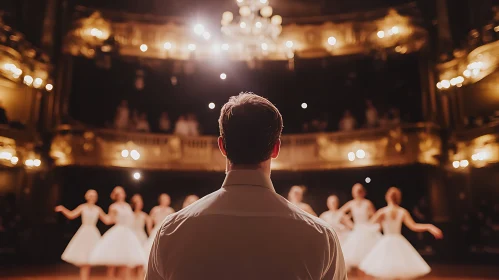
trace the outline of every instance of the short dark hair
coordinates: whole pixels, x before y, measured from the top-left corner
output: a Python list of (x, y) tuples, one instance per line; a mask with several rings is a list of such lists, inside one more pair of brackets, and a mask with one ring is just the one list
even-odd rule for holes
[(252, 93), (241, 93), (237, 96), (232, 96), (226, 104), (222, 107), (219, 120), (219, 127), (227, 157), (232, 164), (257, 164), (267, 160), (271, 157), (272, 150), (280, 138), (282, 132), (283, 124), (282, 116), (277, 108), (268, 100), (262, 97)]

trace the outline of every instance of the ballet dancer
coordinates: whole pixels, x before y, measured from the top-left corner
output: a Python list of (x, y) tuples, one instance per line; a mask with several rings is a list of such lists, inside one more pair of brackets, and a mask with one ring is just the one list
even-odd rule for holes
[(86, 203), (80, 205), (72, 211), (61, 205), (55, 207), (55, 211), (63, 214), (67, 218), (71, 220), (81, 216), (82, 224), (67, 246), (61, 257), (61, 259), (80, 268), (80, 280), (88, 280), (90, 276), (90, 254), (102, 236), (96, 226), (99, 218), (104, 216), (104, 212), (96, 203), (98, 199), (98, 193), (94, 190), (90, 189), (85, 194)]
[(91, 254), (89, 262), (93, 265), (100, 265), (108, 267), (107, 273), (108, 279), (113, 279), (117, 276), (116, 272), (117, 268), (122, 271), (125, 279), (130, 279), (131, 275), (131, 269), (143, 265), (145, 261), (145, 257), (143, 248), (133, 230), (134, 220), (134, 214), (129, 204), (125, 202), (126, 194), (122, 186), (116, 186), (111, 193), (111, 197), (115, 202), (109, 206), (108, 216), (106, 214), (106, 224), (115, 224), (102, 237), (97, 244)]
[(148, 259), (150, 251), (154, 242), (156, 234), (160, 228), (163, 221), (168, 215), (173, 213), (176, 211), (170, 206), (171, 202), (170, 196), (166, 193), (162, 193), (158, 199), (159, 205), (153, 207), (150, 213), (150, 219), (148, 220), (147, 227), (149, 235), (148, 241), (146, 243), (145, 247), (146, 259)]
[(401, 231), (402, 224), (404, 224), (411, 230), (417, 232), (430, 232), (436, 239), (441, 239), (443, 235), (441, 230), (431, 224), (421, 224), (415, 223), (409, 212), (405, 209), (399, 206), (401, 201), (401, 192), (398, 188), (392, 187), (387, 191), (385, 198), (388, 205), (377, 211), (371, 219), (372, 223), (381, 223), (383, 231), (383, 236), (360, 264), (359, 267), (365, 274), (378, 278), (385, 279), (411, 279), (420, 277), (425, 275), (432, 270), (410, 243), (402, 236)]
[(301, 186), (295, 185), (290, 190), (288, 194), (288, 200), (293, 204), (297, 206), (301, 209), (308, 213), (317, 217), (317, 215), (309, 204), (307, 204), (302, 201), (303, 199), (304, 193), (306, 192), (306, 188), (305, 186)]
[(134, 232), (139, 240), (143, 246), (147, 241), (148, 237), (146, 231), (146, 222), (147, 222), (149, 218), (148, 214), (142, 211), (144, 206), (142, 196), (138, 194), (134, 194), (130, 200), (132, 208), (134, 212), (134, 217), (135, 217), (133, 229), (134, 229)]
[(352, 193), (353, 199), (340, 208), (339, 212), (343, 215), (351, 213), (354, 223), (353, 229), (349, 234), (347, 239), (343, 242), (342, 247), (346, 265), (350, 268), (357, 267), (364, 258), (370, 251), (381, 237), (381, 233), (379, 231), (379, 226), (373, 224), (369, 222), (370, 217), (374, 214), (375, 208), (371, 201), (365, 199), (366, 192), (363, 186), (357, 183), (352, 188)]
[(198, 200), (199, 200), (199, 197), (196, 195), (190, 195), (186, 197), (183, 203), (182, 209), (187, 207), (188, 206), (192, 204)]
[(350, 218), (338, 210), (339, 206), (339, 198), (335, 195), (330, 195), (327, 200), (327, 206), (329, 210), (323, 213), (318, 217), (325, 221), (334, 229), (338, 236), (341, 244), (345, 241), (348, 234), (353, 227), (354, 226)]

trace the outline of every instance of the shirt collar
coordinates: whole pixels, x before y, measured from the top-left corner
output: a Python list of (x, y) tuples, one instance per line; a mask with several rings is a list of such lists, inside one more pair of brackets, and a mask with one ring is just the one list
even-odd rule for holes
[(275, 190), (271, 180), (269, 176), (267, 176), (262, 172), (258, 170), (244, 169), (239, 170), (233, 170), (228, 172), (224, 181), (222, 187), (233, 186), (256, 186), (266, 188), (274, 192)]

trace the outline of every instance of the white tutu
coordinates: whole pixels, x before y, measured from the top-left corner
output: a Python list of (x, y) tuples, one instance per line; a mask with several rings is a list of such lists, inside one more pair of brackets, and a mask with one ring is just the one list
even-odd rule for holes
[(379, 225), (361, 224), (355, 224), (354, 228), (349, 234), (347, 239), (342, 243), (342, 247), (345, 261), (348, 267), (357, 267), (360, 263), (366, 256), (376, 244), (380, 239), (382, 235), (379, 231)]
[(115, 225), (104, 234), (95, 247), (90, 257), (90, 262), (92, 265), (113, 266), (126, 266), (131, 267), (142, 266), (146, 260), (142, 245), (134, 233), (129, 227), (121, 225)]
[(144, 250), (146, 258), (146, 266), (147, 264), (152, 247), (156, 236), (161, 226), (161, 224), (160, 224), (156, 227), (155, 227), (151, 230), (151, 234), (150, 234), (148, 239), (144, 246)]
[(88, 265), (92, 251), (102, 236), (96, 226), (92, 225), (82, 225), (78, 230), (69, 243), (62, 255), (61, 259), (69, 263), (73, 264), (77, 266)]
[(413, 279), (428, 274), (431, 270), (429, 266), (407, 240), (400, 234), (386, 234), (381, 239), (361, 263), (359, 268), (367, 274), (382, 279)]
[(135, 230), (134, 232), (137, 238), (141, 244), (141, 245), (145, 244), (148, 240), (148, 237), (144, 230)]

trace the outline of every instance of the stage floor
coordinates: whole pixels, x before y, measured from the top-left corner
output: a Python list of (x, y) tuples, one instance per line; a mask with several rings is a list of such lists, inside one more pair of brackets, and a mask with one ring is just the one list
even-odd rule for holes
[[(0, 267), (0, 279), (19, 280), (78, 280), (78, 272), (77, 268), (64, 264), (59, 265), (39, 266)], [(432, 274), (420, 279), (429, 280), (493, 280), (491, 279), (499, 280), (499, 267), (490, 266), (462, 265), (436, 265), (432, 267)], [(98, 268), (93, 271), (91, 280), (105, 280), (105, 269)], [(363, 280), (372, 278), (358, 276), (353, 273), (349, 276), (349, 280)]]

